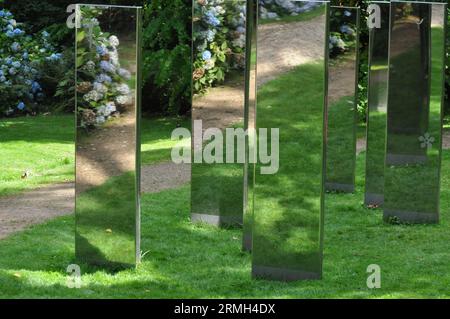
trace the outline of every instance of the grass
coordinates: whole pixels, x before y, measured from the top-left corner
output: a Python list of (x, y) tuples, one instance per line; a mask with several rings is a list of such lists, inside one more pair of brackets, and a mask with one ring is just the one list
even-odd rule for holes
[(356, 121), (354, 106), (354, 96), (346, 96), (328, 106), (327, 159), (326, 181), (330, 183), (334, 183), (352, 185), (354, 184), (355, 156), (355, 143), (356, 133), (353, 129)]
[[(258, 298), (449, 298), (450, 275), (448, 270), (450, 230), (450, 212), (446, 209), (450, 204), (450, 152), (445, 150), (443, 182), (441, 197), (442, 220), (440, 225), (390, 225), (382, 222), (382, 211), (365, 209), (362, 204), (364, 153), (359, 155), (357, 161), (357, 192), (353, 194), (326, 194), (324, 277), (322, 281), (310, 281), (287, 283), (250, 279), (251, 256), (241, 251), (241, 231), (237, 229), (219, 229), (205, 225), (194, 225), (189, 222), (189, 187), (152, 194), (144, 194), (142, 201), (142, 251), (149, 251), (139, 268), (112, 272), (82, 265), (82, 289), (69, 289), (66, 285), (66, 267), (74, 262), (74, 216), (58, 218), (48, 223), (35, 226), (0, 242), (0, 298), (215, 298), (241, 297)], [(366, 287), (367, 266), (374, 263), (380, 265), (382, 272), (382, 289), (371, 290)]]
[[(53, 116), (25, 117), (9, 119), (0, 119), (0, 168), (0, 196), (10, 195), (49, 184), (70, 181), (74, 181), (74, 146), (73, 142), (75, 133), (74, 117), (69, 115), (55, 115)], [(30, 174), (29, 178), (20, 178), (27, 170)]]
[[(241, 252), (242, 231), (236, 228), (224, 229), (190, 223), (190, 186), (153, 194), (144, 194), (142, 198), (142, 251), (149, 251), (138, 269), (104, 270), (81, 263), (83, 285), (81, 289), (68, 289), (66, 267), (74, 262), (74, 216), (61, 217), (41, 225), (37, 225), (0, 241), (0, 298), (244, 298), (449, 298), (450, 274), (448, 270), (450, 230), (450, 164), (450, 150), (443, 153), (441, 200), (441, 223), (437, 225), (393, 225), (382, 222), (382, 210), (368, 210), (363, 204), (365, 152), (357, 156), (356, 189), (355, 194), (327, 194), (325, 199), (324, 280), (286, 283), (251, 279), (251, 254)], [(318, 185), (310, 184), (317, 176), (318, 149), (321, 142), (316, 139), (305, 139), (311, 132), (316, 133), (321, 129), (318, 110), (313, 108), (319, 98), (321, 81), (314, 77), (319, 66), (314, 64), (305, 66), (267, 84), (261, 92), (265, 98), (260, 104), (260, 126), (283, 128), (279, 139), (292, 145), (281, 149), (280, 158), (284, 164), (279, 175), (259, 183), (257, 201), (259, 208), (269, 211), (274, 208), (283, 221), (281, 230), (289, 227), (300, 208), (310, 205), (318, 205), (318, 200), (307, 190)], [(169, 144), (166, 134), (179, 124), (175, 119), (144, 120), (143, 134), (145, 162), (150, 163), (167, 159)], [(382, 272), (382, 288), (374, 290), (366, 288), (367, 266), (378, 263)], [(114, 196), (116, 186), (126, 182), (126, 175), (91, 191), (95, 195)], [(289, 86), (298, 87), (299, 73), (309, 78), (301, 88), (316, 93), (305, 99), (289, 95)], [(285, 248), (296, 250), (306, 240), (297, 238)], [(301, 175), (294, 170), (300, 166), (304, 171), (312, 162), (311, 171)], [(291, 112), (279, 112), (279, 106), (293, 105)], [(298, 157), (298, 143), (310, 151)], [(272, 256), (281, 246), (275, 246), (273, 250), (260, 251)], [(88, 198), (87, 209), (99, 204)], [(280, 92), (285, 92), (281, 101), (276, 99)], [(293, 211), (283, 211), (287, 207)]]
[(172, 148), (179, 142), (175, 140), (173, 142), (170, 138), (173, 130), (179, 127), (188, 128), (190, 131), (191, 125), (191, 121), (187, 118), (161, 117), (157, 118), (143, 118), (141, 125), (141, 161), (143, 165), (148, 165), (171, 160), (171, 154)]
[[(144, 194), (142, 198), (142, 251), (148, 251), (138, 269), (104, 270), (81, 263), (83, 285), (81, 289), (68, 289), (66, 267), (78, 261), (74, 260), (74, 216), (60, 217), (44, 224), (33, 226), (0, 242), (0, 298), (233, 298), (401, 298), (449, 298), (450, 275), (448, 271), (450, 228), (450, 212), (446, 209), (450, 204), (450, 151), (444, 151), (443, 176), (441, 194), (442, 219), (440, 225), (392, 225), (382, 222), (382, 210), (368, 210), (363, 204), (365, 152), (357, 156), (356, 192), (352, 194), (327, 194), (325, 200), (324, 278), (320, 281), (309, 281), (286, 283), (251, 279), (251, 254), (241, 252), (242, 231), (236, 228), (220, 229), (206, 225), (195, 225), (190, 222), (190, 186), (153, 194)], [(296, 139), (318, 119), (308, 118), (313, 121), (305, 126), (300, 122), (288, 124), (293, 115), (298, 116), (299, 112), (284, 112), (285, 116), (271, 116), (270, 110), (277, 112), (276, 105), (266, 99), (265, 109), (265, 120), (277, 120), (282, 127), (281, 137), (285, 139)], [(367, 268), (371, 263), (380, 265), (382, 273), (382, 289), (371, 290), (366, 287)], [(177, 121), (167, 120), (148, 120), (144, 141), (150, 146), (150, 125), (161, 125), (166, 132), (157, 133), (161, 142)], [(115, 183), (107, 183), (100, 189), (91, 190), (110, 197), (115, 195)], [(275, 96), (277, 85), (287, 88), (282, 82), (274, 82), (264, 92), (268, 97)], [(296, 85), (297, 72), (285, 76), (291, 85)], [(308, 65), (305, 75), (311, 76), (316, 66)], [(158, 153), (165, 148), (160, 145), (149, 149)], [(284, 181), (288, 187), (292, 187), (292, 181), (284, 175)], [(128, 176), (122, 176), (116, 181), (120, 185)], [(271, 196), (276, 193), (277, 187), (273, 184)], [(293, 175), (300, 178), (297, 182), (303, 182), (302, 176)], [(281, 154), (282, 161), (286, 153), (288, 149)], [(308, 140), (303, 143), (315, 143)]]

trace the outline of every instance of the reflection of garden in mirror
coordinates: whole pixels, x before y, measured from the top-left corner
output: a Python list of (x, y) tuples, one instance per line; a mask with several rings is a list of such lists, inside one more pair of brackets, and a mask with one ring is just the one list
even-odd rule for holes
[[(193, 87), (194, 93), (192, 109), (192, 120), (202, 120), (203, 131), (210, 129), (220, 129), (225, 137), (226, 128), (244, 127), (244, 82), (246, 33), (246, 2), (241, 0), (227, 0), (225, 1), (194, 1), (193, 40)], [(192, 218), (196, 221), (208, 221), (215, 224), (224, 224), (231, 225), (242, 224), (243, 204), (243, 165), (231, 163), (194, 163), (192, 167)], [(204, 152), (209, 141), (205, 139), (194, 151)], [(232, 156), (236, 158), (237, 151), (235, 142)], [(225, 146), (228, 141), (224, 140), (224, 154), (228, 155)], [(197, 136), (194, 129), (194, 141), (202, 138)]]
[(76, 177), (76, 255), (79, 262), (98, 265), (113, 269), (135, 265), (138, 260), (135, 243), (139, 234), (136, 229), (138, 214), (138, 191), (137, 184), (139, 171), (136, 167), (138, 160), (137, 130), (139, 109), (137, 109), (136, 80), (138, 65), (137, 43), (138, 39), (137, 28), (139, 12), (137, 8), (87, 5), (79, 5), (80, 27), (76, 29), (77, 109)]
[(339, 7), (331, 6), (330, 11), (329, 62), (328, 70), (329, 74), (328, 93), (328, 114), (327, 149), (326, 189), (330, 191), (338, 191), (353, 192), (355, 180), (356, 132), (356, 125), (357, 117), (356, 110), (358, 89), (359, 41), (359, 8)]

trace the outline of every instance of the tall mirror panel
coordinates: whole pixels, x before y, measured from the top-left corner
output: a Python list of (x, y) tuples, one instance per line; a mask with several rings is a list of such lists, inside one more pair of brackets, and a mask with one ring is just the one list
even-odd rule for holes
[(391, 17), (390, 60), (386, 156), (384, 202), (384, 218), (388, 221), (415, 223), (435, 223), (439, 221), (439, 204), (442, 133), (442, 111), (444, 83), (445, 33), (446, 4), (439, 4), (392, 1), (391, 6)]
[[(242, 133), (244, 129), (245, 77), (246, 15), (246, 1), (238, 0), (225, 0), (219, 7), (213, 3), (193, 1), (193, 87), (192, 116), (192, 170), (191, 193), (191, 218), (193, 222), (203, 222), (219, 226), (241, 226), (243, 221), (243, 201), (245, 150), (245, 138)], [(217, 39), (226, 39), (219, 48)], [(232, 28), (224, 27), (231, 24)]]
[(257, 33), (257, 102), (258, 160), (255, 173), (255, 184), (252, 252), (253, 256), (252, 271), (253, 277), (280, 280), (320, 279), (322, 272), (325, 148), (326, 106), (328, 51), (329, 3), (312, 1), (291, 1), (291, 5), (286, 7), (276, 2), (260, 6)]
[(252, 226), (254, 195), (254, 186), (256, 155), (256, 133), (255, 129), (256, 121), (256, 78), (257, 36), (258, 0), (247, 1), (247, 42), (246, 59), (247, 63), (246, 76), (245, 124), (246, 131), (248, 134), (246, 146), (246, 152), (244, 176), (244, 202), (243, 249), (247, 251), (251, 251), (252, 241)]
[(140, 42), (140, 8), (91, 5), (77, 5), (79, 24), (76, 30), (76, 111), (77, 118), (76, 153), (76, 258), (83, 263), (111, 268), (131, 267), (139, 261), (140, 252), (139, 245), (139, 151), (138, 133), (140, 110), (140, 70)]
[(377, 207), (383, 204), (384, 175), (386, 142), (386, 123), (389, 68), (388, 58), (389, 40), (389, 32), (390, 2), (371, 2), (373, 9), (371, 12), (374, 18), (369, 29), (369, 71), (368, 94), (367, 127), (366, 167), (365, 178), (365, 205), (373, 207)]
[(355, 188), (356, 148), (356, 134), (359, 63), (359, 31), (360, 9), (353, 7), (339, 7), (331, 6), (330, 11), (329, 78), (328, 91), (328, 113), (327, 146), (326, 190), (331, 191), (353, 192)]

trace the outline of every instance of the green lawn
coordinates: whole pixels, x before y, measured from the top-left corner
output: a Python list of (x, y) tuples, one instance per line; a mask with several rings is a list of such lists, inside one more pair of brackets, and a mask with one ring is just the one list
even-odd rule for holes
[[(75, 130), (74, 117), (69, 115), (57, 115), (53, 116), (25, 117), (10, 119), (0, 119), (0, 196), (9, 195), (48, 184), (74, 180), (74, 142)], [(31, 174), (25, 179), (20, 178), (27, 170)]]
[(145, 118), (142, 120), (141, 127), (142, 130), (141, 135), (141, 161), (143, 165), (146, 165), (171, 160), (171, 150), (178, 142), (177, 140), (173, 141), (169, 138), (171, 138), (172, 131), (178, 127), (188, 128), (190, 131), (191, 125), (190, 118), (186, 118), (162, 117), (157, 118)]
[[(189, 187), (155, 194), (143, 195), (142, 238), (142, 251), (149, 251), (138, 270), (126, 270), (114, 273), (83, 266), (83, 286), (80, 290), (66, 288), (66, 266), (74, 262), (74, 216), (60, 218), (43, 225), (39, 225), (0, 242), (0, 298), (63, 298), (152, 298), (223, 297), (312, 298), (329, 297), (333, 298), (356, 297), (361, 298), (432, 297), (449, 298), (450, 274), (448, 270), (450, 231), (450, 213), (448, 209), (450, 202), (450, 152), (446, 150), (443, 167), (444, 173), (441, 198), (442, 220), (440, 225), (419, 225), (413, 226), (391, 225), (382, 222), (381, 210), (369, 210), (363, 207), (363, 176), (364, 154), (358, 156), (357, 192), (353, 194), (328, 194), (326, 198), (324, 277), (323, 281), (313, 281), (286, 283), (250, 279), (250, 255), (241, 251), (241, 231), (237, 229), (219, 229), (203, 225), (194, 225), (189, 222)], [(380, 265), (382, 272), (382, 289), (371, 290), (366, 287), (366, 267), (374, 263)]]
[[(382, 222), (382, 210), (368, 210), (363, 204), (365, 152), (357, 156), (356, 192), (352, 194), (326, 194), (324, 258), (323, 280), (285, 283), (251, 279), (251, 255), (241, 251), (242, 241), (242, 231), (238, 229), (219, 229), (206, 225), (195, 225), (190, 223), (190, 186), (154, 194), (144, 194), (142, 200), (142, 251), (147, 253), (137, 270), (131, 269), (109, 271), (82, 264), (82, 289), (69, 289), (66, 285), (66, 267), (74, 262), (74, 216), (62, 217), (41, 225), (34, 226), (27, 230), (0, 241), (0, 298), (189, 298), (193, 297), (208, 298), (244, 297), (281, 298), (404, 298), (449, 297), (450, 275), (448, 262), (450, 258), (448, 247), (450, 239), (450, 151), (444, 151), (441, 196), (441, 223), (437, 225), (393, 225)], [(176, 120), (165, 119), (155, 120), (144, 120), (143, 133), (146, 154), (148, 163), (167, 158), (169, 146), (166, 133), (179, 124)], [(367, 267), (371, 264), (378, 264), (382, 271), (382, 289), (371, 290), (366, 287)], [(113, 196), (116, 183), (106, 183), (101, 189), (91, 191)], [(266, 120), (270, 119), (270, 109), (277, 110), (268, 99), (261, 107), (266, 107)], [(285, 76), (292, 85), (296, 84), (296, 71)], [(293, 128), (301, 132), (310, 128), (311, 122), (304, 127), (298, 122)], [(281, 138), (294, 137), (296, 131), (283, 132)], [(269, 98), (274, 94), (269, 86), (264, 92)], [(150, 141), (159, 135), (158, 142), (152, 146)], [(307, 71), (314, 72), (315, 65), (309, 65)], [(162, 128), (160, 133), (153, 130), (158, 124)], [(290, 152), (289, 148), (281, 153), (281, 158)], [(285, 112), (285, 117), (292, 117), (293, 113)], [(115, 180), (120, 184), (120, 179), (127, 179), (126, 175)], [(280, 81), (274, 84), (285, 88)]]

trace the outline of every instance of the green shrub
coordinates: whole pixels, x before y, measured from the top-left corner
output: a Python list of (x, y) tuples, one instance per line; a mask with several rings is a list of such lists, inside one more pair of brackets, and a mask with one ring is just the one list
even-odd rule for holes
[(190, 111), (191, 84), (191, 0), (148, 0), (145, 5), (143, 39), (143, 66), (144, 72), (143, 111), (147, 113), (184, 114)]

